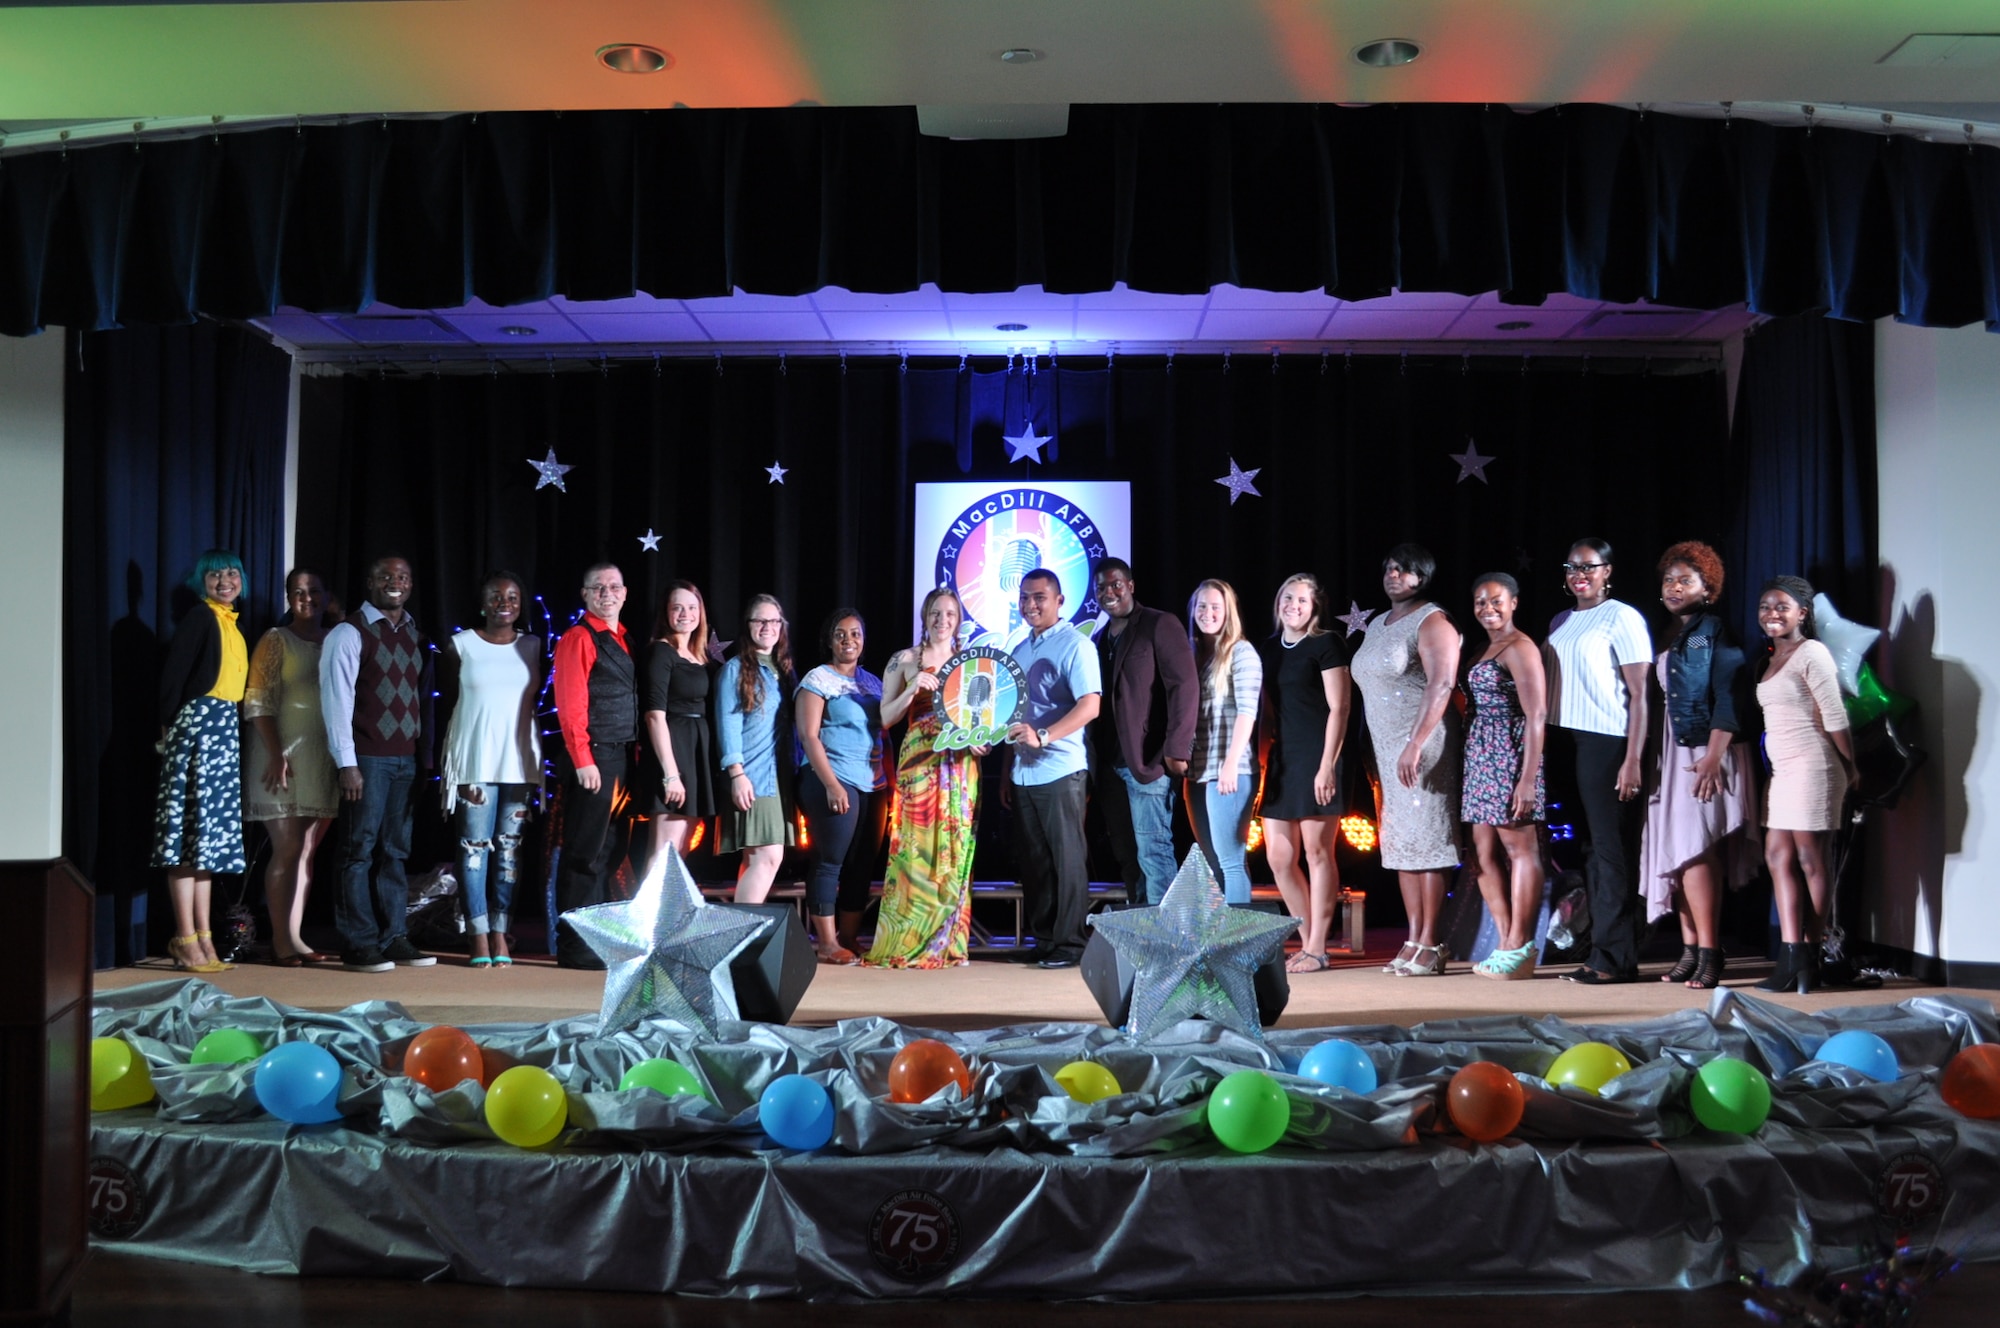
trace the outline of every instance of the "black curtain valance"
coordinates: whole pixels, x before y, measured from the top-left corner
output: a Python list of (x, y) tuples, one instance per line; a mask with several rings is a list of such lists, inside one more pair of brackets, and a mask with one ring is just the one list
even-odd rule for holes
[(865, 291), (1009, 289), (1203, 291), (1218, 283), (1366, 298), (1400, 290), (1498, 291), (1529, 304), (1550, 293), (1700, 307), (1746, 302), (1756, 312), (2000, 326), (2000, 150), (1820, 128), (1816, 131), (1576, 105), (1527, 115), (1480, 105), (1075, 106), (1062, 139), (957, 142), (921, 136), (911, 107), (499, 114), (269, 130), (0, 159), (0, 332), (22, 336), (52, 323), (87, 329), (264, 315), (283, 303), (317, 311), (523, 302), (560, 294), (579, 299), (805, 292), (832, 284)]

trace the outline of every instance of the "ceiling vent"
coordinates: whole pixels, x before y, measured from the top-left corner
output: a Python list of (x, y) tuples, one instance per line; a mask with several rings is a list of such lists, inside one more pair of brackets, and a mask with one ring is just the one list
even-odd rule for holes
[(1597, 311), (1578, 324), (1571, 335), (1584, 338), (1646, 340), (1676, 339), (1689, 333), (1711, 316), (1707, 311), (1675, 309), (1610, 308)]
[(352, 315), (329, 318), (325, 320), (339, 330), (365, 344), (407, 345), (412, 344), (466, 344), (467, 338), (433, 317), (425, 315)]
[(965, 140), (1048, 138), (1066, 136), (1070, 106), (1066, 103), (1046, 104), (918, 105), (917, 110), (920, 132), (925, 135)]
[(1986, 69), (2000, 66), (2000, 34), (1919, 34), (1911, 35), (1877, 61), (1879, 65), (1950, 70)]

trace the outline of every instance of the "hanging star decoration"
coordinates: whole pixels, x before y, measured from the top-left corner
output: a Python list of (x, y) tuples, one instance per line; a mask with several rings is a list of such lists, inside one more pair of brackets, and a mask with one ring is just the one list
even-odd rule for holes
[(1130, 1012), (1123, 1031), (1136, 1041), (1149, 1042), (1187, 1018), (1209, 1018), (1261, 1042), (1262, 1038), (1252, 979), (1258, 968), (1282, 949), (1284, 938), (1298, 927), (1298, 920), (1229, 907), (1198, 847), (1190, 851), (1159, 905), (1096, 915), (1088, 919), (1134, 969)]
[(775, 461), (770, 467), (763, 468), (769, 477), (768, 483), (783, 485), (784, 478), (788, 471), (779, 461)]
[(1247, 471), (1241, 469), (1231, 456), (1229, 460), (1229, 476), (1218, 478), (1215, 482), (1229, 489), (1231, 494), (1230, 501), (1232, 507), (1241, 496), (1263, 496), (1252, 482), (1262, 468), (1254, 468)]
[(649, 524), (648, 531), (637, 538), (642, 547), (642, 551), (657, 552), (662, 536), (654, 532)]
[(1022, 434), (1013, 436), (1003, 435), (1003, 440), (1009, 451), (1008, 462), (1027, 460), (1040, 464), (1044, 461), (1040, 454), (1042, 448), (1052, 440), (1053, 436), (1037, 436), (1031, 419), (1025, 423)]
[(566, 494), (566, 484), (563, 477), (575, 467), (559, 463), (552, 445), (547, 451), (545, 459), (538, 461), (531, 458), (527, 460), (528, 464), (537, 471), (539, 478), (535, 487), (537, 491), (552, 484)]
[(1334, 620), (1343, 623), (1346, 629), (1345, 635), (1350, 637), (1358, 632), (1365, 631), (1371, 612), (1362, 608), (1357, 601), (1350, 601), (1350, 609), (1347, 614), (1335, 616)]
[(606, 964), (606, 979), (598, 1029), (601, 1037), (657, 1017), (677, 1021), (707, 1038), (714, 1038), (719, 1022), (740, 1017), (729, 967), (732, 960), (773, 924), (771, 919), (705, 903), (677, 852), (670, 846), (653, 861), (637, 893), (629, 900), (570, 910), (560, 915)]
[(1475, 440), (1468, 438), (1466, 452), (1448, 455), (1460, 466), (1457, 482), (1461, 483), (1470, 478), (1476, 478), (1483, 483), (1489, 483), (1484, 471), (1486, 466), (1497, 458), (1490, 456), (1482, 456), (1478, 451)]

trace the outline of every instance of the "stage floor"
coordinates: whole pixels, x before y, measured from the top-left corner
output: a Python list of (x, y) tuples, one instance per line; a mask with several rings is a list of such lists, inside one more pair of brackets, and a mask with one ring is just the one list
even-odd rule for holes
[[(1395, 1024), (1509, 1014), (1554, 1015), (1573, 1022), (1624, 1022), (1707, 1008), (1711, 994), (1657, 981), (1667, 963), (1646, 964), (1642, 982), (1614, 987), (1585, 987), (1557, 978), (1574, 966), (1547, 969), (1528, 981), (1482, 979), (1457, 960), (1442, 977), (1400, 978), (1379, 971), (1403, 940), (1401, 931), (1370, 931), (1366, 956), (1340, 960), (1326, 972), (1292, 976), (1291, 999), (1278, 1028)], [(436, 967), (371, 974), (345, 973), (337, 964), (292, 969), (249, 963), (206, 979), (233, 996), (264, 996), (287, 1005), (331, 1012), (367, 1000), (395, 1001), (421, 1022), (458, 1024), (553, 1020), (598, 1011), (603, 990), (601, 974), (558, 969), (549, 958), (524, 958), (507, 970), (474, 970), (462, 956), (442, 955)], [(1077, 970), (1044, 971), (995, 959), (977, 959), (967, 967), (940, 971), (899, 971), (821, 965), (791, 1023), (807, 1027), (827, 1027), (843, 1019), (880, 1015), (914, 1027), (962, 1031), (1044, 1022), (1103, 1021)], [(1875, 990), (1838, 989), (1805, 996), (1749, 993), (1803, 1011), (1898, 1002), (1920, 994), (1954, 994), (1989, 1001), (1994, 993), (1891, 979)], [(96, 974), (99, 989), (118, 989), (174, 976), (166, 960)], [(1732, 958), (1724, 985), (1747, 989), (1771, 971), (1768, 961)]]

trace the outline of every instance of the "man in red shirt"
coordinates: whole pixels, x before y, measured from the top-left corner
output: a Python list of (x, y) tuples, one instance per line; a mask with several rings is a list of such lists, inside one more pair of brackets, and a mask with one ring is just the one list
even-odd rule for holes
[[(608, 902), (612, 838), (610, 820), (637, 730), (636, 669), (620, 615), (628, 593), (618, 566), (602, 562), (585, 570), (582, 589), (585, 613), (559, 640), (554, 656), (553, 688), (564, 753), (573, 771), (564, 792), (563, 835), (556, 890), (558, 912)], [(555, 950), (561, 967), (600, 970), (606, 965), (566, 923), (558, 921)]]

